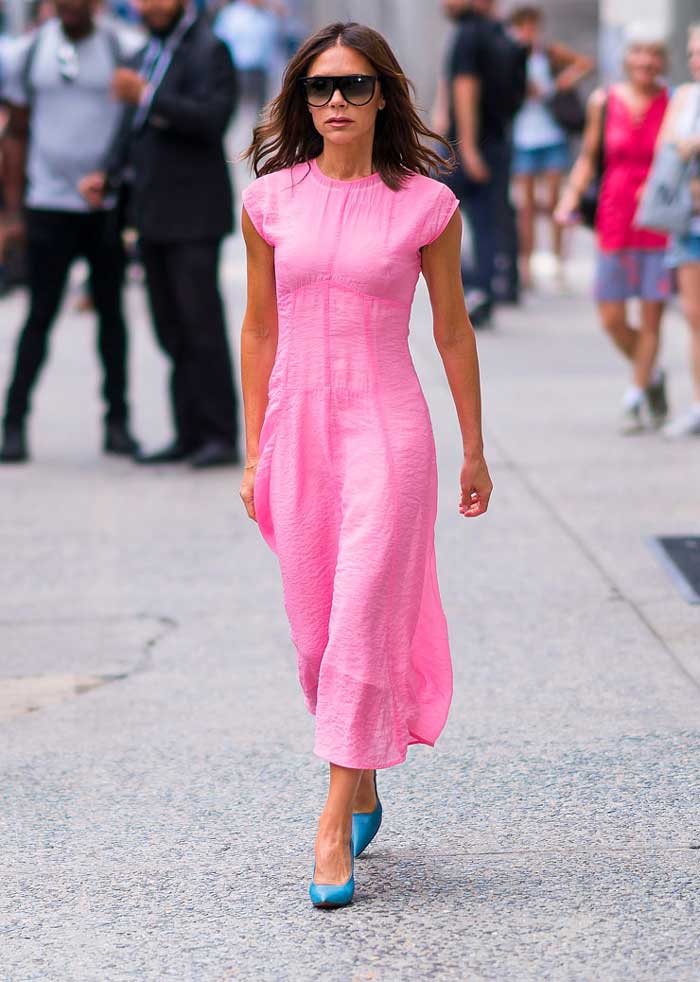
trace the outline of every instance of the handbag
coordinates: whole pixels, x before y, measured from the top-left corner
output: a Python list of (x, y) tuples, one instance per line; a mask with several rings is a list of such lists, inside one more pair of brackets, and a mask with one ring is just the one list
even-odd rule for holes
[(559, 126), (569, 135), (577, 135), (583, 132), (585, 125), (585, 106), (578, 92), (574, 89), (567, 89), (556, 92), (548, 98), (545, 104)]
[[(694, 206), (691, 183), (694, 172), (694, 160), (683, 161), (675, 144), (665, 142), (657, 150), (640, 200), (635, 219), (635, 224), (640, 227), (680, 235), (687, 233), (693, 216)], [(696, 101), (695, 111), (690, 123), (690, 132), (694, 131), (700, 119), (700, 96)]]
[(607, 111), (607, 96), (601, 110), (601, 134), (596, 167), (596, 172), (580, 199), (578, 211), (582, 224), (592, 230), (594, 230), (605, 163), (605, 131)]

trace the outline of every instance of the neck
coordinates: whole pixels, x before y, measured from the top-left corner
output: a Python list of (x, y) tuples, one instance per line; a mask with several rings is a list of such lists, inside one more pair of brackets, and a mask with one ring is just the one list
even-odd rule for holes
[(373, 152), (374, 132), (372, 131), (356, 145), (338, 146), (325, 141), (323, 150), (317, 159), (318, 166), (326, 176), (338, 180), (352, 180), (369, 176), (373, 173)]
[(645, 84), (640, 84), (630, 83), (630, 87), (634, 93), (644, 98), (648, 98), (654, 96), (659, 92), (660, 88), (659, 84), (655, 82)]
[(61, 25), (63, 33), (72, 41), (79, 41), (91, 34), (93, 32), (94, 26), (92, 19), (90, 19), (78, 25), (68, 26), (62, 23)]
[(151, 33), (157, 37), (164, 38), (171, 34), (181, 20), (185, 12), (184, 6), (176, 14), (167, 26), (161, 29), (151, 28)]

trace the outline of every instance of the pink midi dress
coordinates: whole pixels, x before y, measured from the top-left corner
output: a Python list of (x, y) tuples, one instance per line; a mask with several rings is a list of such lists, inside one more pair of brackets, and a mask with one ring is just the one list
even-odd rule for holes
[(256, 515), (262, 535), (278, 557), (291, 633), (298, 655), (299, 676), (308, 709), (316, 716), (314, 752), (325, 760), (349, 768), (384, 768), (404, 762), (409, 743), (434, 744), (445, 723), (453, 689), (447, 629), (437, 582), (434, 545), (437, 492), (435, 448), (429, 413), (408, 348), (409, 316), (421, 264), (420, 248), (440, 236), (459, 202), (439, 181), (415, 174), (395, 193), (376, 174), (350, 182), (327, 178), (313, 160), (257, 178), (243, 193), (244, 207), (258, 233), (274, 250), (279, 335), (262, 432), (254, 492)]

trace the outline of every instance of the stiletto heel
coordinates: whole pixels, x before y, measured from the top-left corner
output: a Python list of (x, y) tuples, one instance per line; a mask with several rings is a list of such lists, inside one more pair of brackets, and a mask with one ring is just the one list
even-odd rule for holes
[(318, 884), (314, 882), (316, 868), (315, 864), (309, 891), (310, 898), (314, 907), (321, 909), (330, 909), (343, 907), (349, 905), (353, 899), (355, 886), (354, 875), (354, 846), (352, 838), (350, 842), (351, 866), (351, 876), (344, 884)]
[(381, 826), (383, 811), (377, 788), (377, 775), (375, 769), (374, 781), (377, 803), (374, 810), (369, 813), (352, 813), (352, 831), (355, 857), (361, 855), (377, 834)]

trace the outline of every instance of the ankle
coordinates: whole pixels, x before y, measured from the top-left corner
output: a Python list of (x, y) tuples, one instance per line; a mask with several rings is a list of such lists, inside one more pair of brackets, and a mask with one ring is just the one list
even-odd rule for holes
[(324, 810), (319, 817), (318, 828), (318, 839), (329, 845), (341, 845), (348, 841), (352, 833), (352, 813), (350, 812), (346, 815), (340, 815), (335, 812)]

